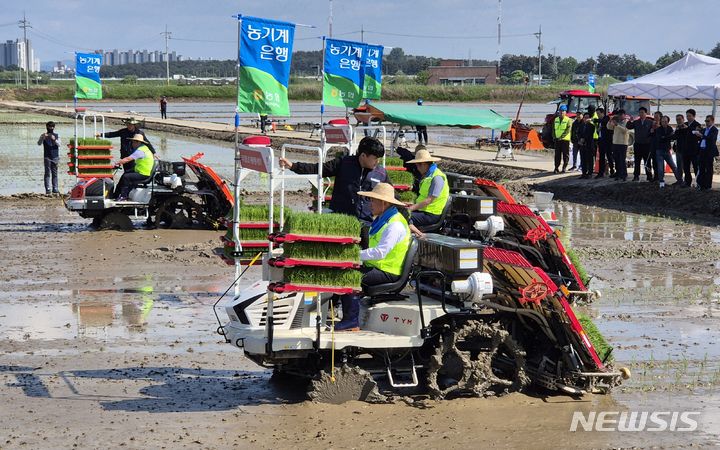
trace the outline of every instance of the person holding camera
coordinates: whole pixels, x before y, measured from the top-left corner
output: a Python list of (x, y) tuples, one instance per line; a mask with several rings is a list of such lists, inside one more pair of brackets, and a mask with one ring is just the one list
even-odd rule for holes
[(59, 149), (61, 142), (59, 135), (54, 130), (56, 124), (52, 121), (46, 122), (46, 132), (41, 135), (36, 145), (42, 145), (44, 154), (44, 182), (46, 195), (55, 194), (59, 194), (58, 183), (58, 173)]

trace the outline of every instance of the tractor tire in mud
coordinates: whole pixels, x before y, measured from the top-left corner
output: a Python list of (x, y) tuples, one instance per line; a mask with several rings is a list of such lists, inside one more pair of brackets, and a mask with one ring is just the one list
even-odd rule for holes
[(311, 380), (308, 390), (308, 396), (310, 400), (323, 403), (339, 404), (350, 401), (382, 402), (387, 399), (379, 392), (377, 383), (369, 372), (360, 368), (344, 365), (334, 370), (334, 380), (329, 373), (325, 371), (321, 371), (318, 376)]
[(448, 397), (473, 396), (477, 397), (499, 395), (524, 389), (530, 381), (525, 371), (525, 352), (502, 325), (471, 320), (463, 324), (460, 328), (447, 330), (439, 338), (434, 353), (430, 358), (427, 371), (427, 385), (430, 396), (440, 399)]
[(162, 228), (183, 229), (192, 227), (201, 221), (202, 215), (202, 207), (188, 197), (180, 196), (172, 196), (161, 204), (156, 211), (155, 220), (155, 226)]
[(133, 230), (133, 224), (128, 215), (118, 211), (110, 211), (97, 221), (93, 219), (93, 226), (100, 230), (110, 230), (129, 231)]

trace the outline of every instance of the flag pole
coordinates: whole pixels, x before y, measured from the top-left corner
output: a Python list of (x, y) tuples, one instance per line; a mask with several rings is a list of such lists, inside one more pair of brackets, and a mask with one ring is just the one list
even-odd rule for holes
[[(239, 234), (240, 210), (240, 175), (241, 169), (239, 131), (240, 121), (239, 110), (237, 104), (240, 92), (240, 58), (241, 32), (242, 16), (238, 14), (237, 37), (237, 59), (236, 96), (236, 104), (234, 121), (235, 129), (235, 154), (234, 177), (233, 216), (233, 232), (235, 271), (235, 278), (236, 280), (240, 277), (242, 266), (241, 268), (240, 252), (242, 252), (242, 247)], [(234, 290), (235, 296), (239, 295), (240, 291), (240, 285), (237, 281)]]

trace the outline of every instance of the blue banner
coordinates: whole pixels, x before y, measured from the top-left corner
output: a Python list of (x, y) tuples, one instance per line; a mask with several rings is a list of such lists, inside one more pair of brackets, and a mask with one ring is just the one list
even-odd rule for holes
[(363, 91), (365, 58), (367, 45), (363, 43), (331, 39), (327, 39), (325, 43), (324, 70), (323, 100), (326, 105), (345, 107), (356, 107), (361, 103)]
[(588, 82), (589, 92), (594, 93), (595, 91), (596, 86), (595, 83), (595, 75), (591, 73), (588, 76)]
[(381, 99), (382, 70), (383, 46), (373, 45), (368, 44), (366, 54), (364, 68), (364, 77), (363, 96), (367, 99)]
[(241, 17), (241, 33), (239, 57), (240, 73), (238, 100), (238, 110), (245, 112), (289, 116), (290, 112), (288, 97), (288, 89), (295, 25), (290, 23), (251, 17)]
[(75, 96), (79, 99), (102, 99), (102, 91), (100, 75), (100, 70), (103, 58), (101, 54), (96, 54), (76, 53), (76, 91)]

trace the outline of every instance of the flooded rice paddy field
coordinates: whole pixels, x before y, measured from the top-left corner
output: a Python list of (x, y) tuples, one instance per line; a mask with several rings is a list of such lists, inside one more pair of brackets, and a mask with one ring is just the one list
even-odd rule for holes
[[(478, 446), (541, 448), (676, 447), (720, 444), (720, 326), (720, 237), (717, 227), (566, 203), (557, 206), (564, 234), (594, 277), (590, 286), (603, 292), (599, 301), (584, 307), (613, 346), (617, 366), (629, 366), (634, 376), (610, 394), (576, 398), (528, 393), (499, 398), (374, 405), (358, 403), (327, 405), (304, 402), (302, 387), (271, 382), (270, 373), (245, 360), (240, 351), (221, 342), (211, 306), (232, 282), (233, 271), (214, 254), (221, 232), (192, 230), (90, 231), (88, 221), (66, 211), (58, 199), (29, 195), (0, 198), (0, 260), (5, 262), (0, 274), (0, 402), (13, 407), (0, 409), (0, 448), (66, 448), (70, 447), (147, 448), (277, 448), (278, 443), (299, 447), (425, 448)], [(701, 411), (700, 428), (695, 432), (628, 433), (568, 432), (573, 412), (606, 411)], [(249, 269), (244, 284), (260, 278), (259, 269)], [(0, 180), (13, 167), (0, 165)]]

